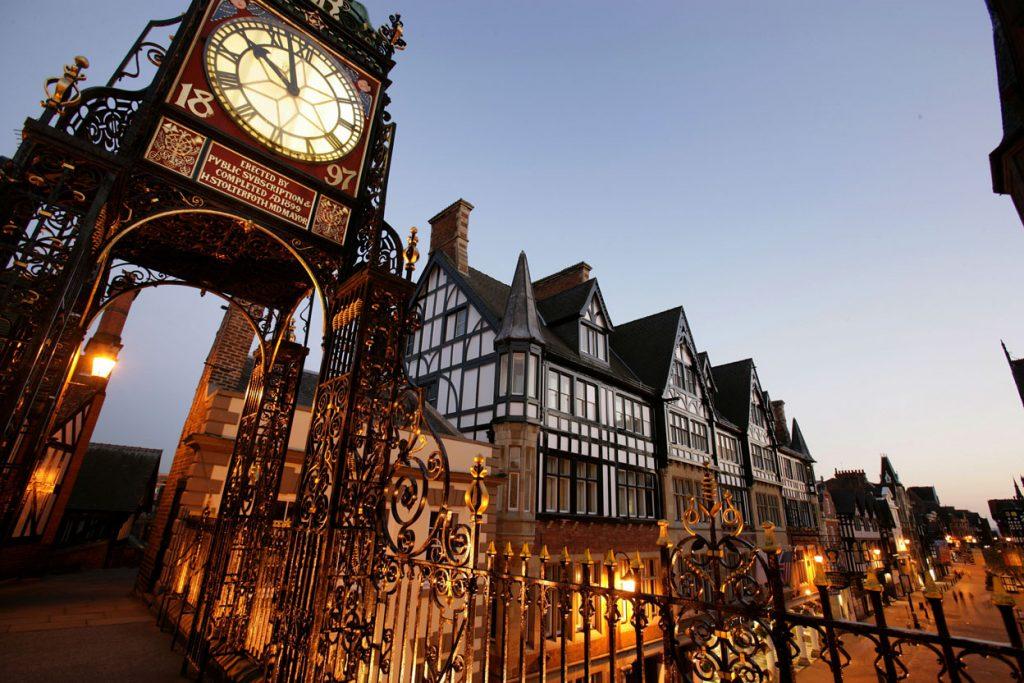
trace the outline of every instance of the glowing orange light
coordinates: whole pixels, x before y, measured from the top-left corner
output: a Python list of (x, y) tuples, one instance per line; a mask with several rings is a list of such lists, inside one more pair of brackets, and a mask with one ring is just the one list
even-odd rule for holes
[(819, 554), (814, 556), (814, 562), (818, 564), (823, 564), (824, 560), (823, 556)]
[(110, 356), (98, 354), (93, 357), (91, 371), (92, 376), (104, 379), (108, 379), (117, 363), (116, 359)]

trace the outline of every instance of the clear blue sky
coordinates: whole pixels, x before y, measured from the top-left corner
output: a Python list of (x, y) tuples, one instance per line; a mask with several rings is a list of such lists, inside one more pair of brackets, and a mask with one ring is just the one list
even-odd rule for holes
[[(471, 221), (470, 263), (497, 277), (510, 280), (518, 250), (526, 249), (536, 277), (583, 258), (593, 266), (616, 323), (684, 303), (699, 345), (718, 363), (754, 356), (765, 386), (800, 422), (822, 474), (855, 466), (877, 475), (880, 452), (890, 454), (905, 484), (936, 484), (943, 502), (987, 512), (985, 498), (1010, 494), (1010, 475), (1024, 471), (1024, 418), (998, 340), (1024, 355), (1024, 232), (1007, 198), (991, 194), (987, 154), (1001, 139), (990, 24), (982, 0), (741, 1), (533, 2), (392, 0), (367, 4), (376, 25), (392, 10), (404, 14), (410, 48), (400, 55), (391, 93), (398, 134), (387, 216), (403, 232), (461, 195), (476, 205)], [(168, 288), (143, 294), (134, 310), (96, 439), (163, 447), (167, 464), (219, 315), (218, 300)], [(148, 18), (171, 16), (185, 6), (180, 0), (138, 2), (48, 0), (5, 6), (0, 57), (8, 66), (0, 118), (0, 154), (12, 153), (23, 117), (37, 112), (41, 81), (79, 52), (92, 59), (91, 83), (103, 82)]]

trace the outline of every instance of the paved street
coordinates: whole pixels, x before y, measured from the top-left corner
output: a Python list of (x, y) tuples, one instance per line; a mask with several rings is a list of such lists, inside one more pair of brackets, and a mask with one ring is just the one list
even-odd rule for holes
[(135, 575), (135, 569), (117, 569), (0, 583), (0, 680), (21, 682), (98, 681), (116, 681), (123, 683), (138, 681), (178, 681), (182, 657), (170, 650), (170, 637), (157, 629), (154, 618), (140, 601), (129, 595)]
[[(984, 567), (980, 562), (974, 565), (958, 564), (954, 566), (965, 573), (965, 577), (946, 592), (943, 602), (949, 628), (952, 635), (1006, 643), (1007, 638), (998, 612), (991, 604), (991, 593), (984, 589)], [(843, 636), (844, 643), (852, 659), (850, 666), (846, 669), (844, 681), (855, 682), (877, 682), (872, 663), (875, 657), (874, 645), (863, 638)], [(935, 681), (939, 670), (934, 652), (924, 647), (904, 647), (903, 663), (907, 666), (910, 681)], [(970, 656), (967, 660), (969, 673), (977, 680), (997, 681), (1010, 680), (1008, 670), (998, 662)], [(891, 627), (912, 628), (913, 622), (905, 599), (886, 609), (886, 620)], [(820, 660), (798, 674), (800, 682), (831, 681), (831, 675), (827, 667)], [(934, 632), (935, 626), (930, 614), (923, 619), (919, 604), (924, 599), (916, 592), (915, 606), (922, 629)], [(966, 599), (964, 603), (953, 600), (953, 590), (963, 593)], [(1018, 605), (1023, 604), (1017, 595)]]

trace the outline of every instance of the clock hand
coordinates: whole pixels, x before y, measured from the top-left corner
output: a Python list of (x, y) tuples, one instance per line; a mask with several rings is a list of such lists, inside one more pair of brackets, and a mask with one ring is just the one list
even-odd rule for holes
[(298, 89), (293, 82), (286, 78), (280, 69), (269, 57), (269, 51), (264, 47), (256, 44), (251, 40), (246, 32), (242, 31), (242, 35), (256, 58), (268, 65), (285, 87), (287, 91), (291, 95), (298, 95)]
[(288, 38), (288, 51), (289, 57), (290, 79), (288, 87), (288, 91), (290, 95), (295, 96), (299, 95), (299, 89), (297, 81), (296, 68), (296, 60), (292, 42), (292, 37), (289, 33)]

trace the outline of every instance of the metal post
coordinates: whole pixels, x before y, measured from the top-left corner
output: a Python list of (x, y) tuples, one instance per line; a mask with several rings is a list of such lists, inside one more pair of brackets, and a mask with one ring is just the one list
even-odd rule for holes
[(775, 647), (780, 683), (791, 683), (795, 678), (792, 655), (790, 648), (791, 635), (786, 619), (786, 607), (785, 596), (779, 562), (779, 549), (772, 551), (766, 551), (768, 558), (768, 576), (773, 602), (773, 621), (771, 631), (771, 638)]
[(883, 601), (883, 587), (875, 580), (869, 582), (865, 588), (869, 592), (875, 615), (875, 621), (878, 628), (878, 652), (884, 666), (884, 672), (885, 680), (889, 683), (895, 683), (898, 679), (895, 663), (895, 654), (890, 643), (887, 633), (887, 627)]
[(938, 634), (940, 638), (941, 647), (950, 683), (961, 683), (960, 666), (954, 654), (950, 640), (950, 633), (945, 618), (942, 601), (942, 595), (936, 590), (928, 590), (925, 595), (930, 605)]
[(838, 637), (834, 628), (834, 618), (831, 606), (828, 583), (823, 581), (817, 584), (822, 610), (825, 632), (826, 646), (829, 652), (828, 664), (832, 673), (834, 683), (843, 683), (842, 666), (838, 644)]

